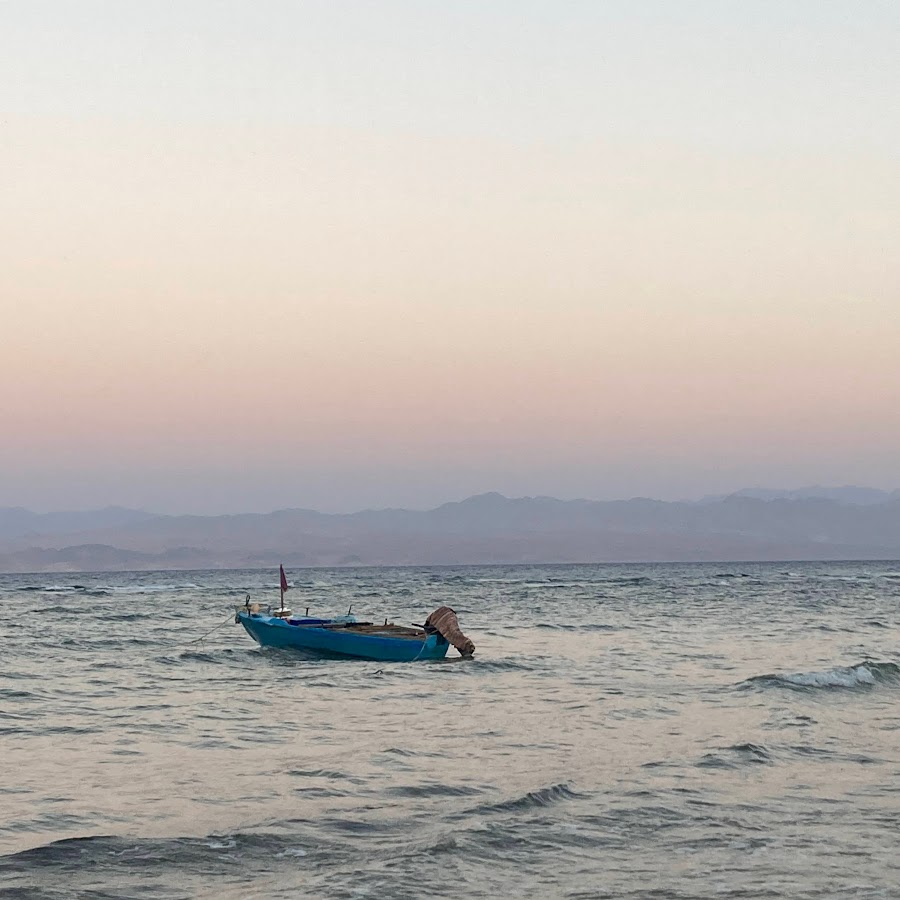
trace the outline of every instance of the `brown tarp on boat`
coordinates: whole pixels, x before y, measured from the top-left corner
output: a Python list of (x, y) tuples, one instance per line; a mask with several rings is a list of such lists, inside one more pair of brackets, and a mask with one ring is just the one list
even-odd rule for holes
[(474, 654), (475, 648), (473, 641), (463, 634), (460, 628), (455, 611), (447, 606), (442, 606), (430, 614), (426, 620), (425, 625), (426, 630), (432, 629), (438, 632), (450, 643), (459, 650), (463, 656), (470, 656)]

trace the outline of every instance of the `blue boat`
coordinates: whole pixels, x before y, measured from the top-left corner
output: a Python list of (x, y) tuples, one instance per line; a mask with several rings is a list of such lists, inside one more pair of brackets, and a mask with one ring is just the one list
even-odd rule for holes
[(283, 615), (274, 615), (269, 612), (239, 609), (234, 617), (260, 646), (303, 650), (326, 656), (362, 658), (371, 660), (403, 662), (444, 659), (450, 643), (440, 632), (389, 624), (377, 625), (361, 622), (309, 618), (293, 619)]

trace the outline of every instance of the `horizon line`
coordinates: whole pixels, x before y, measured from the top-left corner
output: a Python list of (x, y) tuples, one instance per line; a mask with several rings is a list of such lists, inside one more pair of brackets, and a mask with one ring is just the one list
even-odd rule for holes
[(459, 499), (444, 501), (433, 506), (422, 507), (400, 506), (365, 507), (346, 512), (327, 512), (308, 506), (286, 506), (271, 508), (265, 511), (246, 510), (235, 512), (205, 513), (175, 512), (163, 512), (113, 503), (96, 507), (55, 509), (39, 512), (21, 505), (0, 507), (0, 512), (21, 512), (36, 516), (64, 515), (118, 511), (143, 514), (155, 518), (221, 518), (252, 515), (263, 516), (286, 512), (302, 512), (325, 516), (351, 516), (369, 513), (400, 512), (432, 512), (442, 508), (485, 498), (494, 497), (510, 502), (547, 500), (562, 503), (625, 503), (644, 501), (665, 504), (686, 504), (713, 503), (755, 492), (774, 495), (766, 498), (749, 496), (744, 498), (768, 502), (781, 499), (805, 499), (837, 502), (834, 498), (819, 496), (777, 496), (803, 494), (807, 492), (829, 492), (856, 491), (884, 496), (885, 501), (896, 499), (895, 495), (900, 495), (900, 488), (879, 488), (862, 485), (827, 485), (815, 484), (795, 488), (745, 487), (729, 492), (707, 494), (694, 498), (684, 497), (667, 501), (650, 495), (633, 495), (629, 497), (607, 498), (572, 497), (566, 498), (545, 494), (511, 496), (495, 490), (482, 491)]

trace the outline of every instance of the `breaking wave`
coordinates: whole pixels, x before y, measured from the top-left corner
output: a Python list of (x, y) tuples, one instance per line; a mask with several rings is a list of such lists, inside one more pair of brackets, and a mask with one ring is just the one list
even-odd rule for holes
[(880, 684), (891, 684), (900, 686), (900, 665), (888, 662), (865, 661), (852, 666), (831, 668), (826, 670), (788, 674), (766, 674), (748, 679), (744, 684), (751, 685), (783, 687), (791, 689), (862, 689), (871, 688)]

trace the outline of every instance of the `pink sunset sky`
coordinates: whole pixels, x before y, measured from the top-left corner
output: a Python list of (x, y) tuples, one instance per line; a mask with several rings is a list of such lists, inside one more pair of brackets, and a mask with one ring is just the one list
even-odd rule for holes
[(2, 105), (0, 240), (0, 308), (2, 312), (0, 504), (41, 510), (121, 504), (168, 512), (222, 513), (300, 505), (341, 512), (371, 506), (427, 506), (486, 490), (567, 497), (697, 497), (753, 485), (858, 484), (900, 487), (900, 115), (900, 11), (886, 2), (724, 4), (493, 2), (482, 4), (384, 3), (10, 2), (0, 5)]

